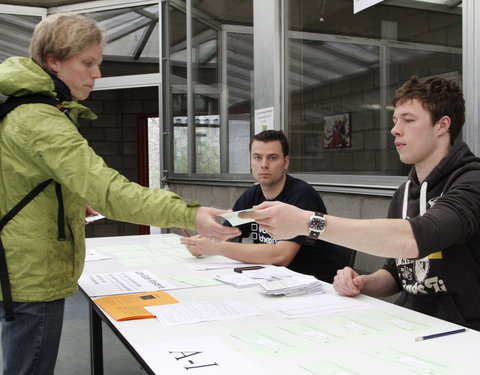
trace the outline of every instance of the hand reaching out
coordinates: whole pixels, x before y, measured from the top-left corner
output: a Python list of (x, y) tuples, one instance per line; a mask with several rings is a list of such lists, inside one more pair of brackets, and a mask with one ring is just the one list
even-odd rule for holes
[(196, 225), (196, 231), (201, 235), (208, 238), (212, 238), (220, 241), (239, 236), (241, 231), (238, 228), (225, 226), (215, 221), (215, 218), (219, 215), (225, 213), (230, 212), (230, 210), (222, 210), (210, 207), (200, 207), (197, 212), (195, 223)]

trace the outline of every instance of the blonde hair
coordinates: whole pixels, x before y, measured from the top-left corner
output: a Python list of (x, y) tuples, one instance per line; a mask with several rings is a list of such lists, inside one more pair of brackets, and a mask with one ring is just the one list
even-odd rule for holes
[(92, 46), (96, 45), (100, 43), (104, 44), (104, 40), (103, 31), (94, 20), (81, 15), (64, 13), (59, 13), (50, 16), (40, 22), (36, 27), (33, 34), (30, 45), (30, 53), (34, 61), (48, 71), (49, 71), (46, 61), (47, 55), (51, 55), (58, 60), (64, 60), (69, 58)]

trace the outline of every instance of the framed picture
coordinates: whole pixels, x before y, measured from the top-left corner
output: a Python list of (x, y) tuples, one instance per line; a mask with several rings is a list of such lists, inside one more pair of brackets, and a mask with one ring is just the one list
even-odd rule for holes
[(324, 116), (324, 148), (340, 148), (351, 147), (352, 144), (351, 139), (351, 126), (350, 113), (346, 112), (332, 115)]

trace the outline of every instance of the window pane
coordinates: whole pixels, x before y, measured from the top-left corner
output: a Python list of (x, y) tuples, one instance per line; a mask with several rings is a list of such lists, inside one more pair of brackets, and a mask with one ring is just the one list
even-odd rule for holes
[(161, 131), (160, 126), (160, 119), (157, 117), (148, 117), (148, 160), (149, 182), (149, 187), (161, 188), (160, 173), (160, 164), (159, 162), (161, 157), (160, 152)]
[(249, 150), (253, 89), (253, 35), (230, 32), (227, 35), (227, 79), (228, 101), (229, 162), (228, 169), (229, 173), (249, 173), (250, 169)]
[[(381, 3), (366, 9), (356, 14), (353, 14), (352, 0), (337, 0), (333, 1), (321, 0), (305, 0), (299, 1), (289, 0), (290, 11), (289, 15), (290, 25), (290, 30), (344, 36), (378, 39), (392, 39), (400, 41), (458, 47), (462, 47), (462, 23), (460, 10), (448, 8), (445, 0), (440, 1), (441, 4), (428, 4), (422, 1), (416, 1), (418, 6), (411, 0), (395, 1), (396, 4), (389, 4)], [(391, 33), (390, 38), (386, 38), (386, 33)]]
[(174, 137), (173, 142), (173, 161), (174, 173), (188, 173), (188, 128), (187, 105), (187, 98), (186, 94), (172, 94), (173, 126), (173, 133)]
[(30, 16), (6, 14), (0, 14), (0, 40), (0, 62), (12, 56), (22, 56), (26, 57), (30, 56), (29, 49), (30, 42), (35, 26), (41, 21), (41, 17), (35, 16)]
[(168, 78), (171, 103), (171, 115), (173, 122), (173, 169), (174, 173), (188, 173), (188, 124), (187, 93), (187, 68), (186, 45), (186, 17), (185, 13), (173, 7), (169, 7), (169, 16), (170, 20), (169, 27), (170, 44), (169, 48), (170, 74)]
[(192, 47), (192, 65), (194, 100), (195, 134), (196, 134), (195, 141), (196, 159), (195, 172), (203, 174), (216, 173), (220, 173), (220, 144), (219, 109), (220, 87), (219, 64), (219, 30), (212, 27), (198, 19), (194, 19), (192, 23), (193, 24)]
[(253, 0), (240, 0), (233, 2), (228, 0), (212, 1), (192, 0), (192, 76), (190, 77), (193, 88), (193, 113), (189, 115), (187, 104), (187, 51), (186, 18), (184, 10), (177, 6), (170, 6), (170, 59), (169, 89), (172, 101), (171, 112), (174, 129), (174, 173), (188, 173), (188, 148), (187, 139), (180, 140), (181, 136), (187, 137), (188, 115), (192, 116), (191, 122), (195, 127), (194, 164), (191, 169), (196, 173), (249, 173), (248, 144), (250, 136), (253, 66)]
[(394, 91), (413, 75), (423, 78), (433, 75), (443, 75), (460, 80), (462, 67), (461, 44), (461, 14), (455, 10), (437, 12), (431, 3), (428, 10), (404, 6), (380, 4), (354, 15), (351, 9), (351, 1), (326, 2), (305, 0), (301, 2), (290, 1), (290, 24), (287, 50), (288, 124), (289, 137), (292, 144), (290, 170), (296, 172), (343, 174), (405, 175), (410, 168), (401, 164), (393, 144), (393, 138), (390, 133), (392, 110), (391, 101)]
[(137, 7), (116, 9), (105, 11), (90, 13), (89, 15), (98, 21), (99, 25), (104, 29), (107, 43), (105, 47), (102, 68), (102, 74), (104, 77), (128, 75), (152, 73), (159, 73), (159, 8), (158, 4)]

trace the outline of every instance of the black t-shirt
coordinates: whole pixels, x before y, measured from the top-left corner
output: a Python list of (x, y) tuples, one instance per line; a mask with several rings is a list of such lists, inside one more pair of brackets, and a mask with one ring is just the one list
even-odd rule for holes
[[(288, 267), (290, 269), (300, 273), (312, 275), (324, 281), (332, 282), (337, 270), (343, 267), (344, 265), (332, 244), (319, 240), (313, 240), (305, 236), (298, 236), (288, 241), (295, 242), (302, 245), (298, 252)], [(291, 176), (287, 175), (285, 186), (279, 195), (272, 200), (279, 201), (293, 205), (305, 210), (316, 211), (326, 213), (326, 208), (319, 194), (307, 183)], [(259, 184), (256, 184), (245, 191), (236, 202), (233, 208), (234, 211), (247, 209), (259, 204), (266, 200)], [(248, 238), (251, 234), (253, 243), (258, 244), (270, 244), (278, 242), (269, 236), (266, 232), (260, 229), (257, 223), (253, 222), (239, 226), (239, 228), (242, 232), (241, 238)]]

